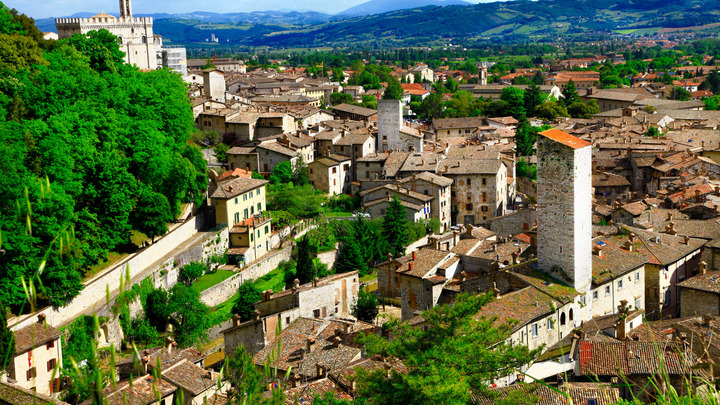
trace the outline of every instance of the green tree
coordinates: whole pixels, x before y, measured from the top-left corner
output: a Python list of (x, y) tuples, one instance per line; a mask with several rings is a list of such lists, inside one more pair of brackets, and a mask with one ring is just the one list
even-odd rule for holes
[(300, 281), (301, 285), (307, 283), (313, 280), (315, 276), (314, 269), (310, 249), (310, 244), (307, 234), (297, 241), (297, 257), (296, 276)]
[[(249, 405), (285, 405), (285, 388), (291, 369), (283, 376), (277, 375), (277, 368), (272, 367), (273, 355), (267, 361), (264, 368), (260, 368), (254, 363), (253, 356), (248, 353), (244, 345), (238, 345), (236, 352), (227, 356), (225, 376), (231, 387), (227, 392), (228, 404)], [(267, 395), (266, 389), (269, 384), (273, 384), (275, 388)], [(274, 353), (280, 353), (279, 347)]]
[(701, 84), (702, 87), (710, 91), (714, 94), (720, 94), (720, 74), (717, 69), (715, 69), (708, 74), (706, 78)]
[(535, 74), (532, 79), (533, 84), (538, 85), (543, 85), (544, 83), (544, 77), (541, 70), (538, 70)]
[(672, 98), (675, 100), (681, 101), (685, 101), (690, 100), (691, 96), (691, 93), (685, 89), (681, 87), (674, 87), (672, 91)]
[(573, 118), (581, 118), (588, 119), (599, 112), (597, 106), (589, 103), (585, 103), (579, 100), (578, 100), (568, 106), (567, 111)]
[(148, 187), (143, 187), (138, 197), (137, 204), (130, 218), (134, 228), (145, 234), (154, 242), (154, 238), (165, 234), (168, 230), (167, 223), (172, 222), (173, 218), (168, 200), (164, 195), (154, 191)]
[(345, 103), (350, 104), (354, 102), (352, 95), (345, 93), (333, 92), (335, 93), (331, 93), (330, 98), (330, 103), (333, 105), (337, 105)]
[(564, 117), (568, 115), (568, 113), (564, 106), (562, 106), (559, 102), (555, 101), (546, 101), (536, 107), (535, 112), (538, 118), (542, 118), (550, 121), (555, 120), (559, 115)]
[(359, 271), (360, 275), (365, 275), (367, 272), (367, 263), (364, 259), (362, 251), (355, 236), (352, 232), (341, 238), (337, 259), (335, 263), (335, 268), (338, 273), (344, 273), (356, 270)]
[(247, 280), (242, 283), (238, 289), (239, 296), (232, 309), (233, 313), (240, 316), (242, 322), (252, 319), (255, 303), (261, 300), (262, 292), (255, 286), (254, 282), (250, 280)]
[(168, 320), (169, 315), (168, 310), (168, 292), (161, 288), (159, 289), (153, 289), (147, 296), (145, 300), (144, 310), (147, 318), (151, 325), (155, 327), (158, 330), (164, 330)]
[(118, 48), (118, 38), (105, 29), (95, 31), (91, 31), (84, 35), (76, 34), (65, 40), (83, 54), (89, 57), (90, 61), (90, 67), (94, 70), (101, 73), (106, 72), (118, 73), (124, 66), (124, 53)]
[(292, 179), (293, 173), (293, 169), (289, 161), (283, 161), (274, 167), (270, 177), (270, 182), (273, 184), (280, 184), (289, 183)]
[(201, 262), (194, 261), (180, 268), (179, 273), (178, 280), (186, 286), (190, 286), (202, 276), (206, 270), (206, 266)]
[(373, 322), (379, 312), (377, 295), (367, 292), (365, 288), (361, 288), (359, 292), (356, 300), (351, 306), (351, 313), (358, 319), (365, 322)]
[(332, 69), (332, 81), (342, 83), (345, 79), (343, 72), (341, 68), (337, 67)]
[(292, 177), (292, 181), (294, 185), (300, 186), (304, 186), (309, 184), (309, 171), (308, 167), (303, 158), (301, 154), (298, 154), (297, 158), (293, 167)]
[(6, 315), (6, 308), (0, 301), (0, 370), (5, 370), (15, 355), (15, 347), (14, 336), (7, 324)]
[(544, 102), (547, 97), (541, 90), (534, 82), (526, 88), (523, 99), (526, 112), (528, 116), (533, 117), (536, 115), (535, 109), (539, 105)]
[(503, 89), (501, 96), (501, 100), (506, 102), (508, 110), (511, 115), (517, 119), (526, 116), (526, 112), (524, 104), (524, 91), (516, 87), (507, 87)]
[(227, 163), (228, 160), (227, 155), (228, 150), (232, 147), (223, 143), (219, 143), (218, 145), (214, 147), (215, 156), (218, 161), (223, 163)]
[(564, 104), (567, 106), (571, 105), (577, 101), (578, 101), (579, 97), (575, 83), (570, 79), (563, 88), (562, 92)]
[(647, 136), (652, 136), (650, 137), (659, 136), (663, 134), (656, 128), (656, 127), (650, 126), (644, 135)]
[(430, 93), (422, 102), (417, 113), (419, 117), (426, 120), (430, 120), (441, 117), (443, 113), (443, 109), (442, 102), (443, 98), (442, 94), (436, 93)]
[(168, 311), (171, 315), (171, 319), (175, 327), (175, 340), (182, 346), (187, 347), (198, 343), (207, 339), (207, 330), (209, 327), (209, 309), (205, 304), (200, 301), (200, 293), (191, 288), (184, 285), (178, 282), (170, 291), (170, 296), (168, 302)]
[(509, 343), (505, 340), (512, 330), (512, 325), (497, 325), (494, 318), (475, 318), (482, 307), (492, 300), (491, 293), (476, 296), (460, 295), (453, 305), (440, 305), (422, 313), (424, 324), (420, 326), (412, 326), (406, 323), (392, 322), (387, 326), (394, 339), (389, 340), (373, 334), (366, 335), (361, 339), (369, 356), (379, 355), (383, 358), (395, 357), (401, 360), (408, 369), (408, 373), (400, 373), (392, 369), (388, 372), (383, 368), (368, 371), (360, 370), (358, 374), (358, 389), (361, 396), (376, 404), (465, 404), (469, 403), (470, 395), (485, 392), (488, 382), (502, 376), (511, 374), (530, 362), (539, 354), (539, 350), (530, 350), (525, 346)]
[(408, 242), (406, 211), (397, 196), (393, 196), (393, 199), (389, 202), (387, 210), (383, 219), (382, 230), (382, 236), (388, 248), (388, 252), (394, 257), (400, 257), (405, 255), (405, 247)]
[(401, 85), (399, 81), (393, 77), (390, 77), (388, 81), (387, 89), (386, 88), (382, 98), (385, 100), (401, 100), (404, 96), (404, 90)]

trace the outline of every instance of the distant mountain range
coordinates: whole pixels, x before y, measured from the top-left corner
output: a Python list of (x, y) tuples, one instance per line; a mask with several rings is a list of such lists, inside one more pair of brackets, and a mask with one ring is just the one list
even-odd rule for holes
[[(629, 34), (655, 33), (664, 28), (687, 27), (717, 29), (720, 21), (720, 3), (716, 0), (544, 0), (519, 0), (468, 5), (447, 5), (450, 1), (464, 3), (459, 0), (393, 0), (373, 0), (342, 12), (356, 12), (371, 13), (384, 7), (405, 7), (412, 2), (412, 8), (359, 16), (345, 15), (331, 15), (314, 12), (282, 12), (276, 11), (222, 14), (205, 12), (181, 14), (155, 14), (155, 32), (164, 36), (167, 40), (178, 43), (204, 42), (213, 32), (222, 42), (247, 46), (268, 46), (276, 48), (342, 46), (387, 47), (392, 46), (423, 45), (440, 41), (521, 41), (551, 39), (563, 36), (616, 33)], [(37, 20), (39, 28), (44, 31), (53, 31), (54, 19)], [(93, 15), (83, 12), (84, 17)]]
[(392, 11), (417, 8), (428, 6), (434, 6), (471, 5), (471, 3), (460, 0), (371, 0), (343, 11), (336, 14), (340, 16), (361, 16), (375, 14), (380, 14)]

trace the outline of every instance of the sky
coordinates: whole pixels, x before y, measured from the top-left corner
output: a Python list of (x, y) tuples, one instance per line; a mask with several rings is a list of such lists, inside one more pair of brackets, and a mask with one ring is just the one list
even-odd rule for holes
[[(196, 11), (203, 11), (224, 13), (274, 10), (313, 10), (333, 14), (344, 10), (367, 1), (368, 0), (337, 0), (331, 1), (321, 0), (215, 0), (211, 2), (199, 2), (195, 0), (132, 0), (133, 14), (168, 13), (172, 14)], [(98, 12), (118, 13), (120, 3), (116, 0), (1, 0), (7, 7), (14, 8), (27, 15), (34, 18), (61, 17), (69, 16), (79, 12)], [(491, 1), (493, 0), (465, 0), (474, 3)]]

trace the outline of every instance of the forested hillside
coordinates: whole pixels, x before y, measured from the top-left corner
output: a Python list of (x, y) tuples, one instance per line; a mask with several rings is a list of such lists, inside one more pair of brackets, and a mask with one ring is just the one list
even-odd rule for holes
[(18, 313), (24, 299), (22, 277), (27, 282), (41, 267), (39, 278), (35, 280), (41, 304), (61, 305), (81, 291), (84, 274), (91, 266), (103, 260), (109, 252), (129, 244), (131, 232), (135, 229), (149, 236), (164, 234), (167, 224), (180, 213), (182, 203), (201, 200), (206, 187), (205, 162), (199, 149), (186, 143), (194, 122), (185, 87), (179, 76), (166, 70), (143, 72), (124, 64), (115, 37), (104, 31), (59, 41), (44, 41), (33, 20), (13, 12), (0, 2), (0, 250), (0, 300)]

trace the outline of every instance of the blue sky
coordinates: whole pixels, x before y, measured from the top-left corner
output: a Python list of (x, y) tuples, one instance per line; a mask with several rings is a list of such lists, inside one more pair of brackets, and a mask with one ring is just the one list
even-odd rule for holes
[[(337, 0), (331, 1), (321, 0), (217, 0), (210, 2), (199, 2), (195, 0), (133, 0), (133, 14), (168, 12), (166, 13), (183, 13), (195, 11), (205, 11), (222, 13), (273, 10), (312, 10), (330, 13), (337, 13), (368, 0)], [(2, 0), (8, 7), (17, 9), (33, 18), (40, 18), (68, 16), (78, 12), (98, 12), (102, 11), (114, 13), (119, 9), (119, 2), (115, 0)], [(465, 0), (474, 3), (478, 3), (482, 0)], [(484, 0), (485, 2), (494, 0)]]

